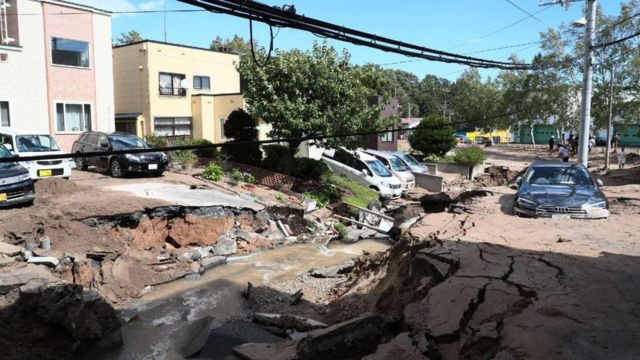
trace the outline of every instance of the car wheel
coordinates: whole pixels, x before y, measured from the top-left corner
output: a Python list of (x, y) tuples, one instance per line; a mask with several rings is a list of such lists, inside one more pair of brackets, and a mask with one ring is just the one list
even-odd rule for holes
[(112, 177), (117, 178), (122, 177), (122, 169), (120, 163), (118, 162), (119, 161), (115, 159), (111, 161), (109, 169), (110, 170), (109, 172)]
[(88, 166), (86, 161), (82, 155), (78, 153), (75, 158), (76, 167), (80, 170), (85, 171), (88, 169)]

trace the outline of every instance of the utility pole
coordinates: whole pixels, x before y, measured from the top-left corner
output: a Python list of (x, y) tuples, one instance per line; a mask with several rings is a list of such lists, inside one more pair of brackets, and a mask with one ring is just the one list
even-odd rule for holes
[(595, 32), (596, 12), (596, 0), (586, 0), (587, 12), (587, 19), (585, 39), (585, 49), (583, 77), (582, 106), (579, 138), (578, 151), (578, 163), (587, 166), (588, 160), (588, 148), (591, 117), (592, 80), (593, 72), (593, 50), (592, 46)]
[[(593, 49), (592, 45), (594, 40), (596, 21), (596, 0), (585, 0), (587, 13), (586, 17), (585, 46), (583, 79), (581, 117), (579, 134), (578, 155), (578, 163), (587, 166), (588, 160), (588, 152), (589, 134), (591, 118), (591, 102), (593, 87), (592, 81), (593, 73)], [(566, 6), (578, 0), (557, 0), (546, 3), (541, 3), (540, 6), (556, 5), (558, 4)]]
[(606, 124), (607, 128), (606, 129), (606, 142), (605, 161), (605, 165), (604, 169), (608, 171), (610, 164), (610, 152), (612, 136), (611, 132), (612, 120), (613, 95), (613, 90), (615, 74), (616, 67), (614, 63), (611, 70), (609, 88), (608, 111), (608, 115)]

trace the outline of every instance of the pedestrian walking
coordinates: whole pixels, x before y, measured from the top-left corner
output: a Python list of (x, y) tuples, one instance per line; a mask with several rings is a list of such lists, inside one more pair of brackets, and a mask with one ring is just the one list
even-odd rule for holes
[(548, 152), (550, 156), (553, 153), (555, 144), (555, 140), (554, 136), (551, 136), (549, 140), (549, 148)]
[(568, 162), (569, 160), (569, 153), (565, 145), (559, 145), (558, 150), (559, 154), (559, 157), (561, 157), (563, 162)]
[(591, 136), (589, 139), (589, 143), (588, 145), (589, 149), (589, 153), (591, 153), (593, 149), (595, 152), (596, 148), (596, 141), (595, 137)]
[(619, 169), (623, 169), (625, 165), (626, 158), (626, 154), (624, 146), (623, 148), (622, 146), (619, 152), (617, 152), (617, 157), (618, 165)]

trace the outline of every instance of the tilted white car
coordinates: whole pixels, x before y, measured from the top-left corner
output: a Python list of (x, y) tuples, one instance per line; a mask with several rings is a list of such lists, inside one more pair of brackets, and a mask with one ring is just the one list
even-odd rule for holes
[(20, 157), (63, 154), (54, 138), (50, 134), (36, 133), (19, 133), (7, 128), (0, 128), (0, 143), (4, 145), (11, 153), (18, 156), (17, 160), (19, 164), (26, 168), (29, 172), (31, 178), (35, 180), (50, 177), (62, 177), (67, 178), (71, 175), (71, 171), (73, 164), (72, 159), (61, 159), (26, 161), (20, 161)]
[(363, 151), (368, 154), (373, 156), (384, 164), (387, 169), (397, 178), (401, 181), (403, 191), (406, 190), (413, 189), (415, 186), (415, 178), (411, 171), (411, 169), (404, 164), (399, 158), (390, 153), (367, 149)]
[(402, 190), (402, 183), (378, 160), (374, 157), (361, 151), (349, 151), (342, 149), (329, 149), (324, 151), (321, 160), (326, 163), (333, 172), (344, 176), (352, 180), (363, 184), (379, 193), (382, 198), (392, 199), (400, 197)]

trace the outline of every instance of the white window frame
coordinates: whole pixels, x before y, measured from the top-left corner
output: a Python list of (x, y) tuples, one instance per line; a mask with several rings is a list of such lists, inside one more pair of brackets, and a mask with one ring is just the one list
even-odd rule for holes
[(394, 141), (394, 131), (390, 131), (383, 133), (380, 136), (382, 144), (383, 143), (393, 143)]
[[(53, 126), (55, 130), (55, 134), (78, 134), (82, 133), (86, 131), (92, 131), (94, 128), (94, 112), (93, 114), (94, 107), (93, 103), (89, 102), (69, 101), (54, 101), (52, 112), (54, 113), (52, 118), (54, 122)], [(82, 106), (82, 123), (85, 124), (86, 122), (84, 108), (85, 104), (90, 107), (91, 117), (91, 121), (90, 123), (91, 129), (84, 129), (77, 131), (62, 131), (58, 129), (57, 114), (57, 106), (61, 103), (64, 107), (64, 113), (66, 117), (66, 105), (78, 105)]]
[[(58, 36), (51, 36), (49, 42), (50, 50), (49, 48), (50, 62), (50, 66), (63, 67), (77, 69), (81, 69), (92, 70), (92, 55), (91, 42), (89, 41), (74, 39), (66, 38)], [(53, 61), (53, 39), (55, 38), (74, 41), (87, 43), (88, 49), (87, 48), (88, 54), (88, 61), (89, 63), (87, 67), (82, 66), (78, 66), (59, 64), (55, 64)]]
[(228, 119), (228, 117), (220, 116), (218, 119), (218, 123), (220, 131), (219, 132), (219, 141), (222, 142), (226, 142), (228, 139), (225, 137), (224, 132), (224, 125)]
[(7, 99), (3, 98), (0, 98), (0, 102), (6, 102), (8, 105), (9, 123), (9, 125), (7, 126), (2, 125), (1, 120), (0, 118), (0, 127), (11, 127), (11, 123), (12, 123), (11, 119), (12, 119), (11, 103), (12, 102)]

